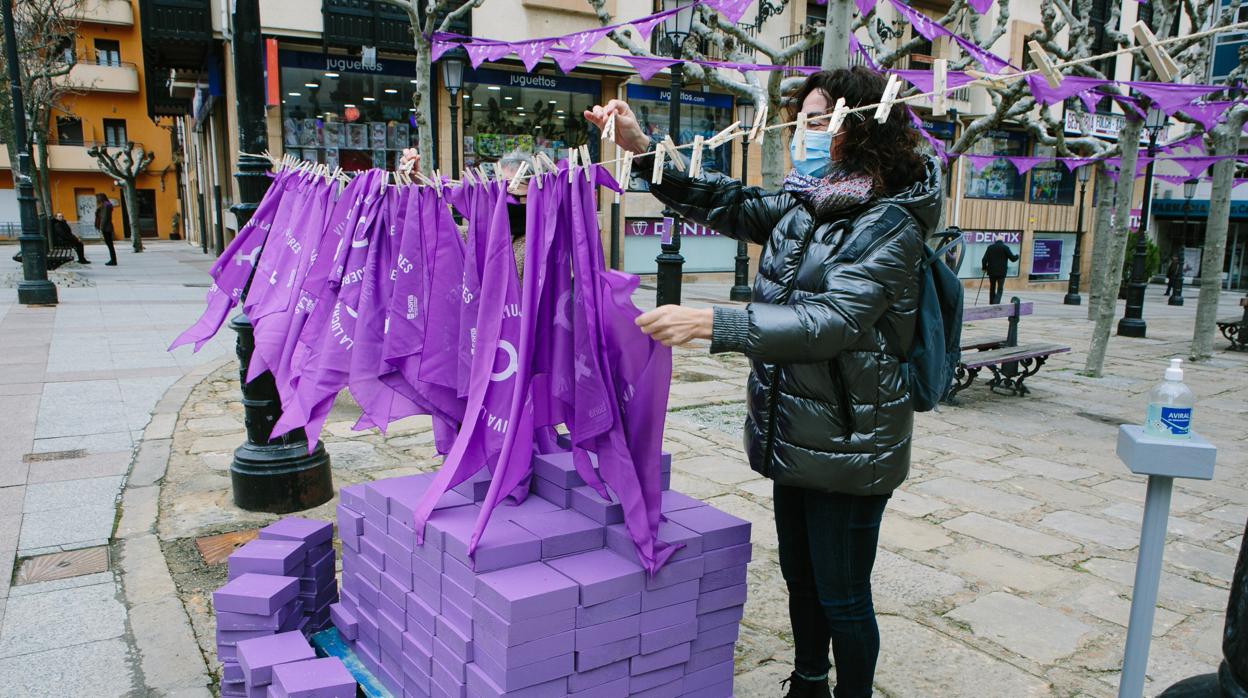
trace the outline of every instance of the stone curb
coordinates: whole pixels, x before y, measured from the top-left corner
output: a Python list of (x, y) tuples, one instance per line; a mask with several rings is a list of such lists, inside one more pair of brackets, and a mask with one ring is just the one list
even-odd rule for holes
[(168, 463), (174, 430), (178, 416), (194, 387), (223, 366), (235, 360), (231, 354), (194, 368), (170, 387), (156, 405), (132, 461), (122, 493), (119, 511), (112, 539), (127, 609), (130, 634), (137, 656), (146, 695), (211, 698), (211, 676), (207, 662), (196, 640), (186, 611), (180, 601), (156, 533), (160, 490)]

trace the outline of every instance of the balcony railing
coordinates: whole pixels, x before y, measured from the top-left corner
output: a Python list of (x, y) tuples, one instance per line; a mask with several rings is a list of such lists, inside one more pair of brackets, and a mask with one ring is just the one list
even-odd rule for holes
[[(415, 50), (411, 25), (408, 15), (402, 10), (392, 5), (374, 0), (323, 0), (321, 7), (324, 20), (323, 40), (327, 46), (343, 46), (353, 48), (372, 46), (385, 51), (411, 53)], [(456, 33), (471, 34), (471, 24), (462, 24), (452, 29)]]
[(131, 4), (128, 0), (79, 0), (71, 13), (71, 17), (79, 22), (120, 26), (134, 26), (134, 13)]
[[(709, 60), (720, 61), (730, 60), (725, 53), (719, 46), (697, 36), (688, 38), (686, 46), (691, 47)], [(651, 34), (650, 49), (653, 54), (661, 56), (672, 55), (660, 26)], [(757, 61), (757, 52), (746, 46), (736, 46), (738, 52), (744, 55), (746, 61)], [(736, 27), (749, 37), (755, 37), (758, 30), (757, 26), (752, 24), (740, 24)]]
[[(822, 51), (823, 43), (820, 41), (788, 60), (787, 66), (819, 66), (822, 62)], [(781, 48), (786, 49), (801, 41), (805, 38), (805, 34), (794, 34), (781, 37)], [(855, 64), (854, 60), (859, 56), (851, 55), (851, 65)]]
[[(124, 144), (118, 145), (87, 140), (69, 139), (59, 139), (48, 143), (47, 148), (49, 166), (51, 171), (72, 172), (99, 172), (98, 161), (87, 152), (96, 145), (105, 146), (111, 148), (124, 147)], [(0, 147), (0, 169), (11, 169), (11, 164), (7, 148)], [(35, 151), (34, 155), (37, 159), (40, 155)]]
[(55, 78), (56, 83), (77, 90), (134, 94), (139, 92), (139, 80), (137, 67), (134, 63), (101, 59), (84, 60), (80, 58), (70, 69), (69, 73)]

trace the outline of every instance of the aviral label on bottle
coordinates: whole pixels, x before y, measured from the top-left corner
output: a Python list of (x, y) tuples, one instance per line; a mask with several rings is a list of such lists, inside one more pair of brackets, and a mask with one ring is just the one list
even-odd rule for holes
[(1190, 426), (1192, 411), (1191, 407), (1174, 407), (1150, 404), (1148, 421), (1153, 430), (1157, 433), (1165, 434), (1177, 437), (1190, 437)]

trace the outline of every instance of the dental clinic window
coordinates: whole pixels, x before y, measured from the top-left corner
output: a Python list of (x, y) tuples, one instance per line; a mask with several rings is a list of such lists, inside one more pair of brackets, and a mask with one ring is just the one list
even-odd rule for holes
[[(1030, 199), (1031, 203), (1073, 205), (1075, 197), (1075, 175), (1062, 164), (1055, 160), (1038, 164), (1031, 170)], [(1055, 148), (1051, 146), (1036, 144), (1033, 152), (1034, 156), (1052, 158), (1056, 156)]]
[(973, 146), (968, 155), (992, 155), (1001, 156), (977, 172), (968, 160), (963, 166), (966, 180), (965, 197), (973, 198), (1023, 201), (1025, 179), (1005, 157), (1025, 155), (1027, 139), (1025, 133), (1001, 130), (987, 131)]
[(478, 167), (493, 176), (495, 163), (512, 150), (536, 155), (540, 151), (556, 161), (565, 157), (567, 148), (587, 145), (595, 162), (601, 161), (599, 130), (583, 118), (583, 112), (599, 102), (602, 84), (596, 80), (558, 75), (511, 72), (486, 68), (465, 69), (461, 108), (464, 167)]
[[(674, 140), (679, 144), (691, 143), (697, 134), (709, 138), (733, 123), (733, 100), (730, 95), (684, 90), (681, 94), (680, 132)], [(627, 85), (627, 98), (644, 132), (653, 139), (660, 140), (668, 134), (670, 119), (670, 88), (639, 85)], [(730, 147), (703, 150), (703, 167), (708, 170), (730, 173)], [(632, 176), (629, 185), (630, 190), (646, 190), (645, 180)]]
[(367, 67), (356, 57), (281, 49), (278, 56), (281, 68), (282, 136), (286, 152), (306, 160), (350, 171), (374, 168), (392, 169), (401, 150), (417, 143), (412, 97), (418, 90), (416, 63), (379, 56), (375, 66)]

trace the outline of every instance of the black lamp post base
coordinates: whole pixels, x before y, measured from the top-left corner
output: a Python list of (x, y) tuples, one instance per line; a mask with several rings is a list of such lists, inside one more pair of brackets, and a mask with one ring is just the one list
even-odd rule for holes
[(1134, 338), (1146, 338), (1147, 325), (1144, 320), (1136, 318), (1122, 318), (1118, 324), (1117, 329), (1117, 335)]
[(1065, 305), (1076, 306), (1081, 306), (1081, 295), (1077, 293), (1067, 293), (1064, 297), (1063, 302)]
[(236, 449), (230, 470), (234, 504), (244, 510), (283, 514), (310, 509), (329, 501), (334, 495), (329, 456), (320, 442), (312, 453), (308, 453), (306, 441), (287, 444), (275, 443), (260, 445), (245, 443)]
[(747, 302), (751, 300), (752, 296), (752, 289), (748, 286), (744, 286), (736, 285), (731, 288), (730, 293), (730, 298), (732, 301)]
[(58, 295), (56, 286), (50, 280), (40, 280), (20, 281), (17, 288), (18, 302), (24, 305), (56, 305), (58, 301)]
[(1248, 698), (1248, 687), (1239, 684), (1233, 676), (1225, 659), (1220, 665), (1218, 674), (1207, 674), (1190, 677), (1171, 686), (1159, 695), (1159, 698)]
[(1168, 305), (1173, 306), (1184, 306), (1184, 299), (1181, 295), (1173, 294), (1168, 298)]

